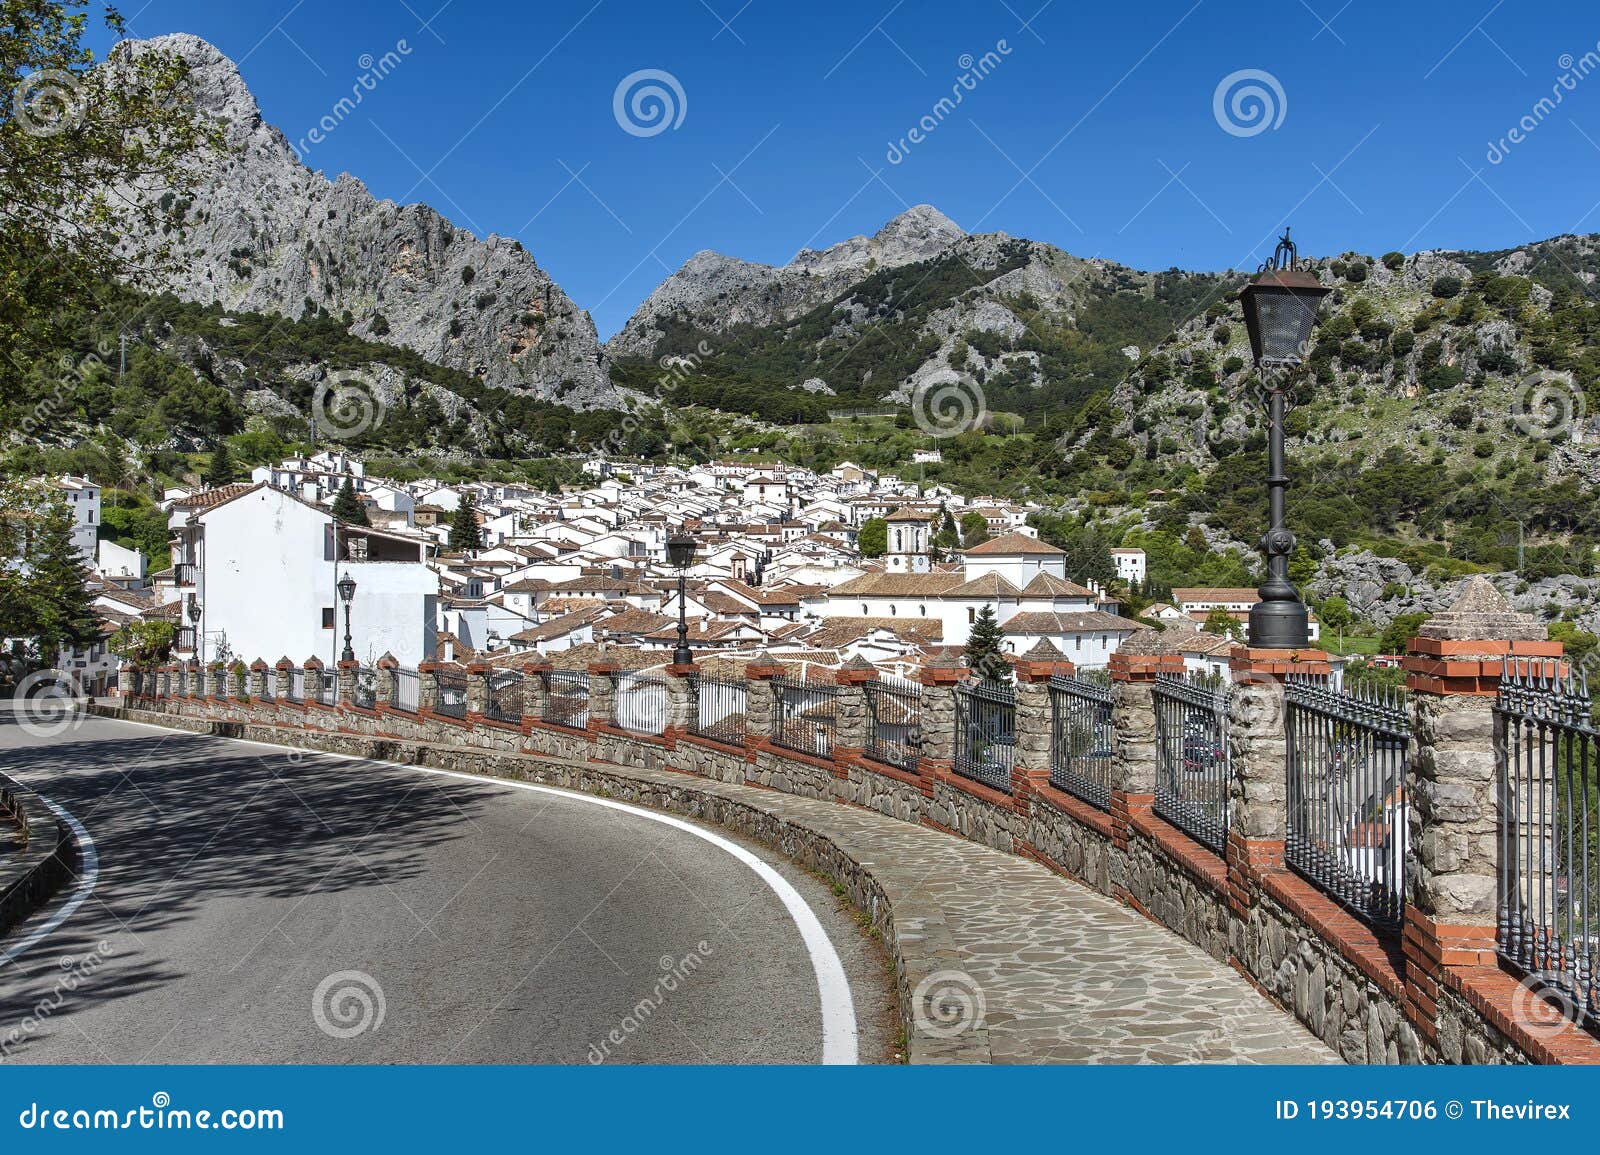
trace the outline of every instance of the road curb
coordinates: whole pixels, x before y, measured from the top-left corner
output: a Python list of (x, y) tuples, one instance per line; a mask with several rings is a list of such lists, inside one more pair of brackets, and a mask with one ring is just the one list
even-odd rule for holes
[(78, 855), (76, 843), (67, 824), (58, 817), (35, 791), (4, 773), (0, 773), (0, 795), (15, 805), (26, 821), (29, 832), (28, 842), (22, 850), (0, 859), (0, 939), (50, 902), (75, 871)]

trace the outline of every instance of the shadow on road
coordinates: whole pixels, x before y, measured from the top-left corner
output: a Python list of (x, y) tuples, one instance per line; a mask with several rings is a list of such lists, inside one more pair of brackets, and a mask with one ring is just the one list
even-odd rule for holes
[[(210, 901), (255, 897), (286, 898), (395, 885), (422, 873), (425, 849), (465, 837), (497, 791), (491, 787), (355, 764), (294, 752), (251, 748), (206, 736), (119, 734), (89, 738), (79, 730), (17, 746), (16, 719), (0, 710), (0, 768), (59, 803), (87, 827), (98, 849), (101, 877), (93, 895), (66, 923), (9, 966), (0, 963), (0, 1058), (23, 1054), (27, 1039), (6, 1046), (7, 1034), (59, 988), (80, 961), (100, 952), (106, 964), (66, 996), (74, 1012), (101, 1001), (128, 997), (183, 977), (149, 936), (177, 928)], [(25, 924), (7, 942), (29, 933)], [(74, 882), (55, 901), (64, 902)]]

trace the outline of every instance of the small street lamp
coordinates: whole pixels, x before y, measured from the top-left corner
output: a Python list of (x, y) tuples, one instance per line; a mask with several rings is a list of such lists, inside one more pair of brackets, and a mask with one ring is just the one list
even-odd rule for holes
[(678, 570), (678, 607), (677, 644), (673, 656), (673, 665), (686, 666), (693, 663), (693, 655), (688, 644), (686, 612), (686, 571), (693, 562), (697, 545), (696, 540), (687, 533), (671, 535), (666, 542), (669, 563)]
[(341, 662), (354, 662), (356, 657), (352, 644), (350, 617), (350, 608), (356, 589), (356, 582), (346, 572), (336, 584), (338, 594), (344, 606), (345, 627), (344, 646), (341, 656)]
[(1259, 545), (1267, 559), (1267, 578), (1259, 590), (1260, 600), (1250, 610), (1248, 640), (1252, 648), (1299, 649), (1309, 644), (1309, 612), (1289, 578), (1289, 559), (1296, 541), (1285, 520), (1285, 494), (1286, 484), (1284, 434), (1289, 371), (1303, 362), (1321, 299), (1328, 292), (1311, 273), (1297, 267), (1297, 250), (1286, 229), (1271, 258), (1239, 293), (1253, 355), (1267, 390), (1269, 433), (1269, 526)]

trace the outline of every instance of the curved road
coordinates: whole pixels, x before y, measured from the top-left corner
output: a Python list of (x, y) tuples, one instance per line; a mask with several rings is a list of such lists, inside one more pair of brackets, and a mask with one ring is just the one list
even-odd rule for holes
[(93, 892), (55, 928), (38, 933), (72, 896), (70, 892), (0, 942), (0, 957), (38, 934), (14, 960), (0, 963), (0, 1058), (29, 1062), (725, 1062), (808, 1063), (834, 1059), (858, 1052), (864, 1062), (884, 1058), (896, 1030), (881, 954), (822, 882), (756, 848), (708, 842), (682, 821), (635, 814), (586, 797), (186, 734), (90, 716), (49, 737), (30, 732), (0, 703), (0, 767), (73, 814), (93, 836), (100, 862)]

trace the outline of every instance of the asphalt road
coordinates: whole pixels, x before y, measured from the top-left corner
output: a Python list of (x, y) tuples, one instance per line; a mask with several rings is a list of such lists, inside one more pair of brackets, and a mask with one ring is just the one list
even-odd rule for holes
[[(71, 891), (0, 942), (0, 955), (27, 946), (0, 969), (0, 1059), (27, 1062), (173, 1062), (354, 1063), (815, 1062), (840, 1058), (856, 1054), (875, 1062), (893, 1047), (892, 1006), (881, 953), (821, 881), (712, 829), (719, 846), (684, 827), (608, 806), (601, 800), (186, 734), (90, 716), (51, 737), (31, 733), (0, 703), (0, 767), (76, 816), (96, 844), (100, 872), (91, 892), (57, 927), (38, 933), (70, 903)], [(814, 913), (809, 944), (781, 895), (786, 879), (802, 925)], [(828, 974), (846, 979), (825, 1000)], [(765, 861), (770, 878), (738, 853)]]

